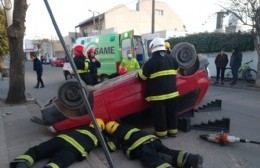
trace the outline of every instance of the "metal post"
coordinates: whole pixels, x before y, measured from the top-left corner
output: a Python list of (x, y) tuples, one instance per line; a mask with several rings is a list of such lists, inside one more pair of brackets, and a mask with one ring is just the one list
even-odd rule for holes
[(89, 9), (89, 12), (92, 12), (93, 16), (93, 20), (94, 30), (96, 29), (95, 18), (95, 12)]
[(100, 21), (100, 13), (98, 12), (97, 11), (98, 15), (98, 28), (99, 36), (101, 33), (101, 31), (100, 26), (101, 28)]
[(44, 0), (45, 4), (50, 16), (55, 29), (58, 36), (65, 52), (67, 57), (69, 58), (69, 61), (70, 63), (81, 90), (85, 106), (89, 115), (90, 115), (92, 123), (94, 124), (95, 131), (98, 137), (100, 143), (103, 148), (108, 162), (110, 167), (113, 168), (115, 168), (111, 157), (108, 149), (101, 132), (100, 131), (94, 115), (87, 97), (87, 92), (83, 85), (84, 85), (80, 79), (80, 77), (78, 73), (77, 74), (77, 69), (75, 64), (73, 60), (70, 56), (64, 40), (61, 34), (57, 24), (53, 15), (51, 9), (47, 0)]
[(154, 29), (155, 15), (155, 0), (152, 0), (152, 27), (151, 31), (152, 35), (154, 33)]

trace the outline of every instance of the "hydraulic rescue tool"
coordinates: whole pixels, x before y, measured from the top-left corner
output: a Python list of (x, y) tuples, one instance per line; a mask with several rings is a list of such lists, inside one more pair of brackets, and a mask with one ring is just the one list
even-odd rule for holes
[(260, 142), (250, 140), (246, 139), (243, 139), (235, 136), (229, 135), (225, 133), (219, 133), (217, 134), (204, 134), (200, 135), (200, 138), (204, 140), (211, 141), (209, 142), (214, 142), (221, 145), (225, 145), (231, 143), (239, 143), (237, 142), (244, 143), (249, 143), (260, 144)]

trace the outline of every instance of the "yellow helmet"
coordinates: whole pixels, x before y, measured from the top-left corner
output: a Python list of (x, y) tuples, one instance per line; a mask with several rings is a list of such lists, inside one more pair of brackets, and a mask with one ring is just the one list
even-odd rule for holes
[[(96, 121), (98, 126), (102, 131), (105, 130), (105, 124), (103, 120), (99, 118), (96, 118)], [(91, 122), (89, 126), (94, 128), (94, 126), (92, 122)]]
[(165, 42), (165, 47), (166, 49), (170, 49), (170, 47), (171, 47), (169, 42)]
[(120, 124), (115, 121), (108, 121), (110, 122), (106, 123), (106, 132), (110, 134), (113, 134), (115, 132), (119, 125)]

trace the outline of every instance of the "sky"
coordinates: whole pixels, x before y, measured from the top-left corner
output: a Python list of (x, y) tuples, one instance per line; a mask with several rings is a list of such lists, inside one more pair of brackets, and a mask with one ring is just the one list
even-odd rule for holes
[[(92, 17), (93, 13), (88, 10), (95, 11), (101, 13), (105, 12), (110, 9), (117, 5), (122, 4), (132, 7), (136, 4), (137, 0), (72, 0), (46, 0), (49, 4), (58, 26), (63, 36), (68, 35), (68, 32), (75, 32), (75, 26), (83, 21)], [(173, 10), (182, 20), (188, 31), (189, 32), (194, 33), (208, 31), (210, 32), (215, 30), (216, 24), (216, 13), (222, 9), (217, 5), (219, 0), (159, 0), (167, 3)], [(25, 37), (26, 39), (57, 38), (57, 35), (44, 2), (44, 0), (26, 0), (29, 6), (27, 10), (26, 19), (26, 28)]]

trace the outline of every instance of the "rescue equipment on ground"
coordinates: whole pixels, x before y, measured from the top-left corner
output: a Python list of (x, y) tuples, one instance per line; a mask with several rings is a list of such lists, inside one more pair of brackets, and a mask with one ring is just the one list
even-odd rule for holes
[(200, 138), (204, 140), (211, 141), (209, 142), (214, 142), (221, 145), (226, 145), (232, 143), (249, 143), (260, 144), (260, 142), (250, 140), (246, 139), (244, 139), (231, 135), (224, 133), (219, 133), (217, 134), (204, 134), (200, 135)]

